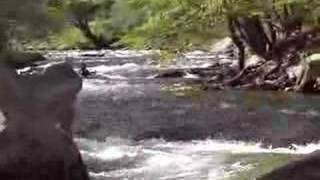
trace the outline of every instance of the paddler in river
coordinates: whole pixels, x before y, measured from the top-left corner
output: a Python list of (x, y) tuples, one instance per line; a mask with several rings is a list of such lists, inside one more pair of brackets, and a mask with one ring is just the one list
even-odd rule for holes
[(83, 62), (82, 61), (81, 66), (80, 73), (83, 78), (87, 78), (91, 75), (93, 74), (87, 69), (87, 65)]

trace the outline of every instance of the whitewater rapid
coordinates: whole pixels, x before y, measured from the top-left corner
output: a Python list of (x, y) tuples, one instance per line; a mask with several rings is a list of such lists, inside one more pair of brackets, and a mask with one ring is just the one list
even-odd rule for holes
[[(278, 148), (272, 149), (272, 147), (266, 148), (259, 143), (235, 142), (207, 139), (208, 140), (185, 142), (168, 142), (162, 139), (153, 139), (139, 142), (135, 142), (125, 139), (110, 137), (103, 142), (85, 139), (77, 139), (80, 148), (85, 160), (90, 163), (89, 167), (93, 168), (91, 175), (96, 178), (107, 179), (118, 179), (169, 180), (180, 179), (191, 180), (195, 179), (204, 180), (206, 179), (211, 180), (226, 179), (233, 176), (242, 171), (246, 171), (254, 168), (255, 164), (239, 160), (225, 162), (229, 159), (238, 154), (244, 154), (248, 156), (258, 154), (290, 154), (299, 155), (308, 154), (320, 148), (320, 144), (309, 144), (305, 146), (293, 145), (295, 149), (289, 148)], [(101, 170), (105, 167), (106, 171)]]
[[(264, 134), (276, 134), (273, 141), (277, 142), (277, 138), (290, 127), (291, 117), (310, 118), (318, 119), (320, 115), (319, 109), (314, 98), (305, 99), (299, 96), (275, 98), (278, 106), (274, 107), (272, 99), (268, 94), (244, 94), (236, 92), (217, 93), (192, 97), (185, 97), (183, 91), (193, 89), (184, 85), (183, 81), (187, 79), (195, 79), (200, 78), (193, 74), (187, 74), (181, 79), (176, 80), (156, 79), (159, 67), (152, 59), (154, 55), (147, 51), (138, 52), (130, 51), (96, 51), (51, 52), (48, 56), (56, 61), (65, 60), (72, 62), (78, 72), (80, 62), (86, 62), (89, 70), (95, 74), (91, 78), (83, 80), (83, 89), (79, 96), (79, 112), (77, 120), (81, 122), (75, 128), (78, 135), (76, 140), (93, 179), (98, 180), (225, 180), (235, 177), (240, 173), (253, 170), (262, 162), (267, 160), (274, 156), (298, 157), (320, 149), (320, 144), (316, 142), (303, 145), (292, 144), (287, 148), (274, 148), (270, 145), (266, 146), (261, 142), (232, 140), (233, 136), (227, 140), (222, 136), (219, 138), (210, 136), (211, 127), (218, 126), (209, 124), (220, 118), (230, 120), (230, 124), (239, 122), (236, 120), (252, 118), (250, 122), (254, 124), (255, 116), (260, 113), (274, 119), (274, 123), (269, 127), (265, 125), (271, 131)], [(214, 60), (218, 58), (223, 62), (233, 64), (233, 60), (226, 57), (198, 51), (186, 55), (188, 61), (178, 61), (166, 68), (185, 68), (196, 67), (205, 68), (215, 64)], [(180, 92), (169, 93), (166, 89), (173, 89)], [(305, 102), (298, 105), (293, 105), (301, 101)], [(244, 129), (251, 124), (244, 124)], [(272, 105), (263, 106), (267, 102)], [(49, 64), (43, 64), (43, 68)]]

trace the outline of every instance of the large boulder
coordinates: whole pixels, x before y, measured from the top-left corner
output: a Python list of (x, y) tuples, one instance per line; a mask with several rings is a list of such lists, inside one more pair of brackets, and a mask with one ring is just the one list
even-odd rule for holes
[(310, 56), (309, 56), (304, 60), (302, 62), (303, 70), (300, 76), (297, 78), (295, 90), (297, 91), (310, 92), (314, 91), (314, 87), (318, 78), (320, 77), (320, 54), (314, 54)]
[(320, 151), (316, 151), (318, 152), (315, 152), (303, 159), (292, 162), (285, 166), (275, 170), (272, 172), (262, 177), (257, 179), (258, 180), (319, 180), (320, 178)]
[(0, 134), (0, 174), (1, 180), (15, 180), (19, 179), (28, 180), (88, 180), (89, 178), (86, 167), (83, 162), (79, 151), (76, 145), (73, 141), (71, 133), (71, 127), (74, 113), (73, 104), (76, 97), (82, 86), (82, 81), (69, 64), (58, 64), (48, 68), (42, 75), (24, 77), (16, 75), (15, 71), (3, 65), (0, 65), (0, 108), (6, 118), (5, 128)]

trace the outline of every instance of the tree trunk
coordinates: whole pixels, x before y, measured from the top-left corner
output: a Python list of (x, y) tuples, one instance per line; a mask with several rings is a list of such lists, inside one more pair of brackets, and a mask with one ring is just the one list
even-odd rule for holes
[(238, 18), (236, 22), (237, 24), (238, 31), (240, 32), (240, 37), (256, 54), (265, 59), (269, 59), (268, 50), (270, 46), (271, 42), (268, 38), (260, 20), (258, 17), (245, 17), (241, 18)]
[(239, 69), (240, 71), (244, 69), (245, 65), (245, 47), (241, 40), (237, 34), (236, 25), (235, 20), (231, 17), (229, 17), (228, 20), (228, 26), (230, 33), (231, 38), (234, 43), (237, 47), (239, 52), (238, 57), (238, 63)]
[(100, 36), (93, 33), (89, 25), (89, 20), (85, 18), (81, 17), (78, 17), (74, 19), (73, 25), (80, 30), (85, 37), (90, 41), (92, 42), (96, 49), (108, 48), (109, 47), (109, 43), (102, 37), (104, 36)]
[(89, 24), (85, 23), (78, 26), (78, 27), (85, 37), (91, 41), (95, 46), (96, 48), (100, 49), (109, 47), (109, 45), (106, 41), (102, 36), (98, 36), (92, 32), (92, 31), (89, 26)]

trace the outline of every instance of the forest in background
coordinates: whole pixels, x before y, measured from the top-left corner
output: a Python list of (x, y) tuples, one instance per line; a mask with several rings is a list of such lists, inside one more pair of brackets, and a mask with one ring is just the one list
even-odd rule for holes
[[(265, 75), (265, 79), (271, 74), (279, 70), (284, 63), (290, 64), (301, 60), (302, 56), (316, 52), (320, 43), (320, 2), (316, 0), (191, 0), (64, 0), (28, 0), (21, 2), (17, 0), (3, 0), (0, 6), (3, 10), (0, 15), (0, 35), (1, 41), (0, 50), (54, 50), (77, 49), (116, 49), (121, 48), (144, 49), (154, 49), (173, 54), (199, 49), (208, 49), (213, 42), (224, 37), (229, 36), (238, 49), (238, 66), (240, 71), (245, 69), (246, 54), (255, 54), (267, 61), (273, 61), (277, 63), (276, 67)], [(237, 76), (231, 83), (237, 82)]]
[(73, 0), (58, 0), (28, 0), (23, 2), (4, 0), (1, 5), (5, 10), (0, 15), (2, 46), (18, 49), (54, 49), (59, 50), (80, 48), (81, 49), (123, 48), (124, 47), (138, 49), (158, 49), (176, 52), (187, 51), (197, 49), (205, 49), (216, 40), (226, 36), (230, 36), (239, 49), (240, 69), (244, 67), (243, 62), (246, 48), (265, 59), (282, 59), (289, 54), (293, 56), (302, 51), (304, 52), (317, 49), (319, 42), (320, 2), (316, 0), (199, 0)]

